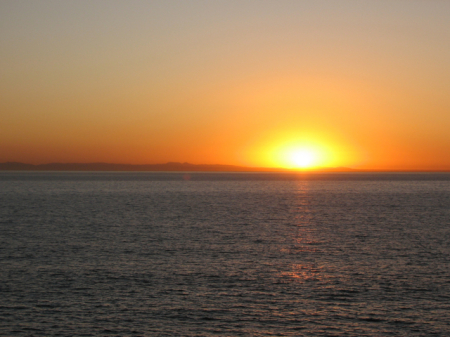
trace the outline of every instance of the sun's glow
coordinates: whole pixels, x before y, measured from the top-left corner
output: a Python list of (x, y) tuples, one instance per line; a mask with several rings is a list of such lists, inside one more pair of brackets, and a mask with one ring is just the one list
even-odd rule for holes
[(307, 168), (315, 165), (316, 156), (313, 151), (312, 151), (308, 149), (300, 149), (298, 150), (293, 150), (290, 154), (290, 156), (289, 160), (297, 167), (302, 168)]
[(326, 132), (313, 130), (304, 130), (292, 128), (279, 128), (259, 139), (255, 143), (249, 144), (247, 152), (243, 152), (243, 156), (249, 164), (259, 167), (267, 167), (288, 169), (305, 171), (347, 167), (351, 167), (355, 165), (358, 153), (342, 139), (334, 135), (330, 132)]
[(310, 169), (322, 166), (326, 163), (327, 159), (325, 155), (324, 151), (317, 146), (307, 145), (295, 145), (283, 147), (274, 154), (275, 160), (279, 166), (294, 169)]
[(309, 140), (296, 140), (292, 141), (283, 141), (274, 144), (267, 149), (266, 155), (270, 166), (292, 169), (308, 170), (317, 168), (334, 166), (336, 162), (334, 152), (330, 146), (327, 146), (321, 142)]

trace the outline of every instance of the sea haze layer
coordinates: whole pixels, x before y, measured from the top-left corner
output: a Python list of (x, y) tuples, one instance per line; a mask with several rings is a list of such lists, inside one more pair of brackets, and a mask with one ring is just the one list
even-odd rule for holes
[(449, 336), (450, 330), (450, 174), (321, 174), (305, 175), (273, 173), (124, 173), (0, 172), (0, 335), (11, 336), (330, 336)]

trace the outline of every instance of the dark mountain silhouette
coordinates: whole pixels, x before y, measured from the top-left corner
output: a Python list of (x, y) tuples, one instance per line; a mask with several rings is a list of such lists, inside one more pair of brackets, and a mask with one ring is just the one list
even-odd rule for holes
[[(50, 163), (37, 165), (15, 162), (0, 163), (0, 170), (21, 171), (172, 171), (203, 172), (290, 172), (298, 170), (293, 170), (278, 168), (244, 167), (245, 166), (195, 164), (174, 162), (170, 162), (163, 164), (149, 164), (141, 165), (125, 164), (103, 163)], [(324, 168), (314, 169), (314, 171), (339, 172), (345, 172), (354, 171), (353, 169), (342, 167), (336, 168)]]

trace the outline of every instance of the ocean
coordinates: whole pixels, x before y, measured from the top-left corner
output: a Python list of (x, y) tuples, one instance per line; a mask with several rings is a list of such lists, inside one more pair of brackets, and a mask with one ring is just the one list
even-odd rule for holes
[(450, 336), (450, 174), (327, 173), (319, 174), (244, 173), (9, 172), (0, 172), (0, 335), (5, 336)]

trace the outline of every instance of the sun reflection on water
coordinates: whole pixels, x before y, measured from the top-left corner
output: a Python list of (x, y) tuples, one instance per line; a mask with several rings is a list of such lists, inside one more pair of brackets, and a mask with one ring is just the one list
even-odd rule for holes
[[(287, 255), (290, 260), (296, 260), (289, 264), (284, 266), (278, 275), (280, 279), (290, 282), (305, 282), (318, 281), (322, 280), (322, 268), (312, 261), (313, 254), (317, 253), (320, 243), (317, 239), (314, 223), (314, 214), (311, 208), (311, 197), (310, 182), (306, 181), (302, 181), (297, 183), (296, 189), (294, 194), (293, 207), (294, 214), (293, 221), (293, 226), (290, 232), (289, 245), (284, 247), (281, 252)], [(298, 263), (300, 257), (302, 262)]]
[(281, 277), (293, 279), (298, 282), (319, 281), (322, 279), (321, 274), (321, 268), (313, 264), (291, 264), (291, 270), (282, 272), (280, 274)]

